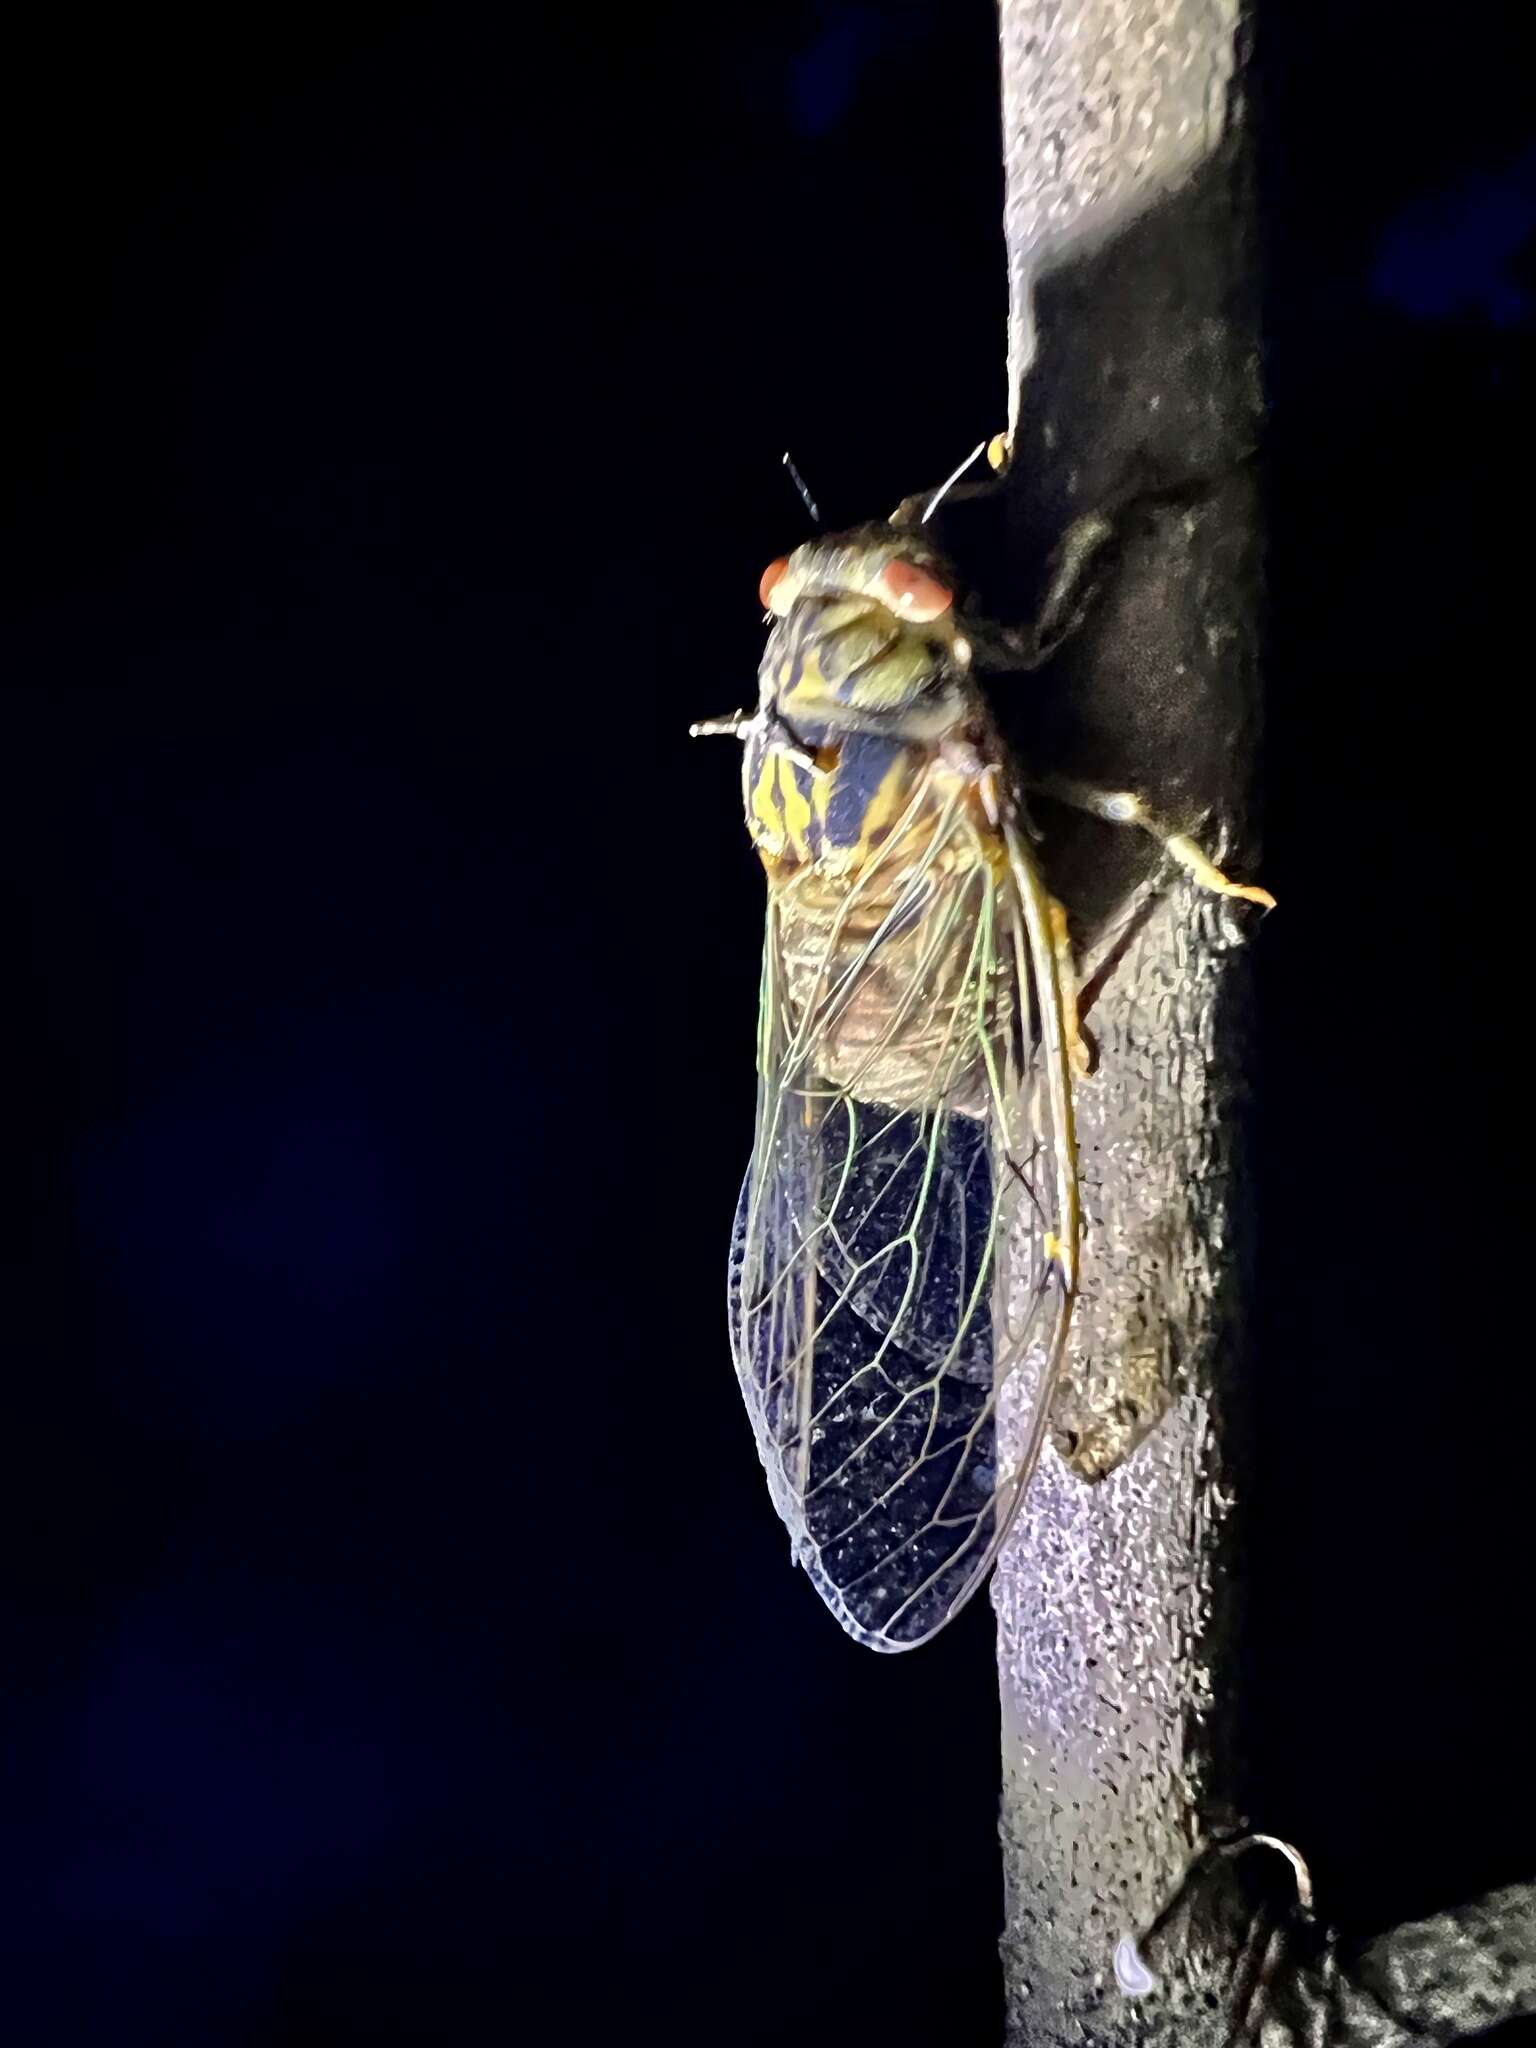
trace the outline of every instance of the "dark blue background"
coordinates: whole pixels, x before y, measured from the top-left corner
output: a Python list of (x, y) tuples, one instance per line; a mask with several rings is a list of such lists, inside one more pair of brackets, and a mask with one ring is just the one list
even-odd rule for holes
[[(7, 158), (9, 715), (11, 1224), (1, 2021), (15, 2047), (601, 2038), (634, 2026), (680, 2042), (996, 2040), (996, 1705), (984, 1602), (920, 1657), (879, 1661), (844, 1641), (787, 1561), (737, 1406), (722, 1329), (724, 1241), (750, 1131), (758, 894), (728, 748), (688, 747), (686, 723), (751, 695), (760, 566), (804, 531), (777, 464), (790, 444), (834, 524), (887, 508), (1001, 423), (1004, 297), (991, 9), (930, 4), (644, 11), (598, 37), (573, 12), (411, 7), (60, 19), (14, 51)], [(1526, 527), (1536, 152), (1495, 20), (1448, 41), (1364, 3), (1265, 25), (1260, 83), (1273, 396), (1270, 879), (1286, 909), (1265, 927), (1261, 1353), (1266, 1424), (1257, 1727), (1280, 1826), (1310, 1846), (1339, 1909), (1377, 1923), (1523, 1872), (1532, 1835), (1519, 1694), (1525, 1436), (1509, 1405), (1526, 1367), (1517, 1026), (1529, 761), (1503, 700), (1530, 660), (1510, 537)]]

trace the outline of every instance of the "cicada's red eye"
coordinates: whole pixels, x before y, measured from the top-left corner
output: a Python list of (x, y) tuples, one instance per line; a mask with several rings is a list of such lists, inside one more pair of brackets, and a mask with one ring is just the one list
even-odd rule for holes
[(788, 557), (779, 557), (770, 563), (763, 573), (759, 587), (760, 600), (765, 610), (771, 608), (772, 593), (788, 569)]
[(953, 593), (926, 570), (901, 560), (893, 560), (882, 571), (879, 581), (882, 596), (901, 617), (921, 623), (936, 619), (952, 606)]

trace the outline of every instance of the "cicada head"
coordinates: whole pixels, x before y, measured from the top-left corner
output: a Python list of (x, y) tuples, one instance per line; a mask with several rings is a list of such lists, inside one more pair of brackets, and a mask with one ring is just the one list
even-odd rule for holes
[(969, 648), (955, 621), (956, 578), (946, 561), (916, 533), (877, 524), (809, 542), (768, 566), (760, 586), (761, 599), (775, 620), (761, 671), (764, 701), (797, 730), (807, 732), (870, 729), (916, 736), (942, 732), (957, 721), (967, 700)]

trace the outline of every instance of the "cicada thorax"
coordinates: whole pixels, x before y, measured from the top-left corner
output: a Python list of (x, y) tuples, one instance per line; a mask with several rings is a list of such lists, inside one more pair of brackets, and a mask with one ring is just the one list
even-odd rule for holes
[(899, 1110), (986, 1107), (987, 1047), (1000, 1047), (1014, 1028), (1014, 979), (985, 944), (997, 892), (1007, 885), (1008, 857), (996, 810), (996, 747), (950, 617), (909, 621), (863, 590), (802, 595), (774, 628), (762, 664), (759, 720), (743, 759), (747, 821), (767, 873), (786, 984), (782, 993), (793, 1029), (810, 1019), (815, 1072), (831, 1089)]

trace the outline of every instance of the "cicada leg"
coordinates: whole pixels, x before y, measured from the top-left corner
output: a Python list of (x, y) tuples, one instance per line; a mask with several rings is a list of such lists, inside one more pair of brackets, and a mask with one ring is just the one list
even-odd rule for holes
[(768, 745), (770, 752), (781, 755), (818, 778), (829, 772), (808, 749), (802, 746), (786, 721), (774, 711), (760, 708), (752, 713), (737, 710), (723, 716), (695, 722), (689, 728), (689, 737), (726, 736), (746, 740), (761, 732), (769, 733)]
[(1047, 897), (1047, 912), (1052, 951), (1055, 958), (1062, 1005), (1066, 1055), (1075, 1075), (1085, 1076), (1091, 1073), (1096, 1063), (1095, 1049), (1082, 1028), (1079, 1001), (1079, 980), (1070, 940), (1067, 913), (1064, 906), (1054, 897)]
[(728, 714), (695, 722), (689, 726), (689, 737), (721, 736), (740, 737), (754, 725), (757, 714), (738, 709)]
[(1031, 780), (1030, 787), (1049, 798), (1112, 823), (1134, 825), (1159, 841), (1170, 858), (1204, 890), (1221, 896), (1251, 902), (1270, 910), (1275, 907), (1275, 897), (1260, 885), (1233, 882), (1188, 834), (1179, 831), (1157, 816), (1139, 795), (1126, 791), (1107, 791), (1071, 778), (1050, 777)]
[(1109, 516), (1097, 512), (1077, 518), (1066, 530), (1051, 557), (1039, 618), (1030, 627), (1005, 628), (968, 614), (964, 628), (980, 667), (1001, 673), (1031, 671), (1046, 664), (1079, 629), (1098, 593), (1104, 550), (1117, 531)]

